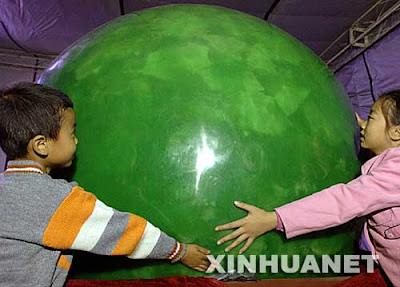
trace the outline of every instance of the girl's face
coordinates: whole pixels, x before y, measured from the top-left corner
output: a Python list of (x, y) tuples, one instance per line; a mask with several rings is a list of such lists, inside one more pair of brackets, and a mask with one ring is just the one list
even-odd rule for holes
[(361, 129), (361, 147), (369, 150), (378, 155), (388, 148), (392, 147), (391, 140), (388, 134), (386, 126), (386, 121), (383, 114), (380, 104), (378, 100), (372, 107), (369, 115), (367, 120), (362, 120), (357, 114), (357, 120), (359, 125)]

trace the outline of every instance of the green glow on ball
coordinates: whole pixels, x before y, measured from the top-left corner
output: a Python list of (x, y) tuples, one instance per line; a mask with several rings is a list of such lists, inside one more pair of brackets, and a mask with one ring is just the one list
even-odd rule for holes
[[(353, 138), (355, 124), (347, 99), (334, 77), (317, 57), (299, 42), (280, 30), (257, 18), (228, 9), (201, 5), (171, 5), (143, 11), (122, 17), (85, 36), (64, 52), (42, 76), (41, 82), (60, 88), (73, 99), (77, 116), (77, 135), (79, 139), (75, 180), (106, 203), (120, 210), (137, 213), (182, 242), (193, 242), (209, 248), (214, 255), (225, 254), (223, 246), (217, 246), (216, 242), (224, 233), (214, 231), (214, 226), (243, 217), (246, 213), (234, 207), (233, 200), (240, 200), (268, 210), (307, 195), (338, 182), (346, 182), (354, 177), (359, 166), (355, 156)], [(300, 237), (287, 242), (279, 232), (272, 232), (257, 239), (245, 254), (348, 254), (352, 252), (353, 237), (347, 227)], [(160, 262), (154, 263), (95, 258), (90, 269), (80, 264), (76, 276), (82, 278), (150, 278), (184, 274), (194, 276), (202, 275), (183, 266)], [(290, 277), (284, 274), (267, 275), (261, 277)], [(237, 254), (238, 248), (229, 254)]]

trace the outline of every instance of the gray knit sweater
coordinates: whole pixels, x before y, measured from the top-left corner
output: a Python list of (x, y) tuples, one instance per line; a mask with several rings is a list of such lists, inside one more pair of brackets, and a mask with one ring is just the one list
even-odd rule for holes
[(90, 193), (85, 191), (74, 182), (70, 183), (64, 180), (56, 180), (44, 173), (41, 165), (33, 161), (10, 161), (5, 172), (0, 175), (0, 286), (30, 286), (39, 287), (64, 285), (72, 260), (71, 250), (81, 250), (103, 255), (122, 255), (133, 259), (140, 258), (168, 259), (174, 262), (180, 259), (185, 254), (186, 246), (178, 242), (144, 219), (131, 213), (121, 212), (107, 206)]

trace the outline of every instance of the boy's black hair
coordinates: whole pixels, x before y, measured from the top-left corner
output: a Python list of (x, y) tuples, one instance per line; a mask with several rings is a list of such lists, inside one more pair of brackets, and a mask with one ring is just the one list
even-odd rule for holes
[(7, 156), (9, 160), (25, 157), (27, 154), (27, 147), (30, 140), (38, 135), (43, 135), (52, 139), (57, 139), (60, 130), (64, 112), (68, 108), (73, 108), (73, 104), (67, 95), (56, 89), (43, 85), (25, 82), (22, 82), (0, 92), (0, 145)]

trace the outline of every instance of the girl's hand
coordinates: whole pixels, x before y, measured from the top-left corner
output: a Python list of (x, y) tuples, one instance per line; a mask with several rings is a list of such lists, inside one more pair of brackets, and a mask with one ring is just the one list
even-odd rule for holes
[(211, 253), (210, 252), (209, 250), (203, 247), (199, 246), (195, 244), (187, 244), (187, 248), (185, 256), (179, 261), (183, 264), (193, 269), (201, 272), (205, 272), (210, 264), (210, 263), (206, 255)]
[(277, 225), (277, 216), (275, 212), (267, 212), (264, 210), (248, 204), (236, 201), (235, 202), (236, 206), (249, 212), (247, 216), (239, 220), (235, 221), (216, 227), (215, 230), (218, 231), (236, 228), (236, 230), (231, 233), (220, 239), (217, 243), (219, 245), (232, 239), (237, 238), (234, 242), (229, 245), (225, 250), (227, 252), (234, 248), (245, 240), (247, 239), (246, 244), (240, 249), (239, 254), (241, 254), (250, 247), (250, 246), (257, 237), (271, 230), (276, 229)]

